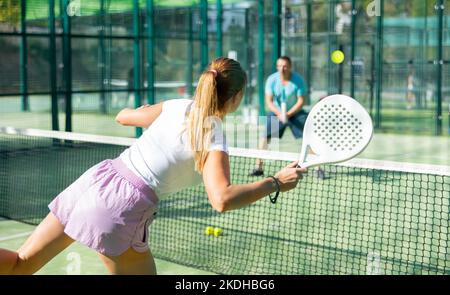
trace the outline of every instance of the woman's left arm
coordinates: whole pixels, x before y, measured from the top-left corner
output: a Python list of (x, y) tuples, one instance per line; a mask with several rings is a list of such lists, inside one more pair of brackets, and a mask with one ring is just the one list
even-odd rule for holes
[(135, 109), (126, 108), (120, 111), (117, 115), (115, 119), (119, 124), (126, 126), (133, 126), (137, 127), (148, 128), (156, 119), (162, 111), (162, 102), (154, 105), (145, 105)]

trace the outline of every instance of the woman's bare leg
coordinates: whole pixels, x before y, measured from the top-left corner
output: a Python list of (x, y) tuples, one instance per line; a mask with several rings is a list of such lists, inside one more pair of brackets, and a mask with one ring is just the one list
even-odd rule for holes
[(64, 227), (52, 213), (49, 213), (43, 221), (39, 225), (23, 245), (16, 251), (11, 251), (4, 249), (0, 249), (0, 274), (33, 274), (41, 268), (54, 257), (75, 241), (64, 233)]
[(111, 274), (124, 275), (138, 274), (141, 275), (156, 275), (156, 268), (154, 260), (152, 255), (150, 251), (142, 252), (137, 252), (131, 247), (119, 256), (107, 256), (99, 253), (100, 258), (107, 268)]
[[(268, 146), (269, 143), (270, 145), (270, 139), (264, 138), (260, 140), (258, 148), (261, 150), (267, 150)], [(262, 159), (258, 159), (260, 158), (256, 159), (256, 169), (261, 170), (263, 170), (263, 163)]]

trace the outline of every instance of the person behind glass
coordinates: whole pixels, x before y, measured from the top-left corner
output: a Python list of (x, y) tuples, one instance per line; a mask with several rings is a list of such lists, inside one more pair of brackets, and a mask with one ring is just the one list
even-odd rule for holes
[(407, 91), (406, 95), (407, 103), (406, 109), (411, 110), (413, 108), (413, 104), (416, 99), (414, 83), (414, 75), (413, 60), (409, 60), (408, 62), (408, 66), (407, 85)]
[[(277, 72), (269, 76), (265, 85), (265, 101), (268, 109), (266, 129), (265, 133), (259, 144), (259, 149), (267, 149), (268, 145), (272, 137), (281, 138), (288, 126), (296, 139), (302, 138), (304, 126), (308, 113), (302, 109), (304, 102), (304, 96), (306, 92), (306, 86), (304, 80), (300, 74), (292, 71), (292, 64), (291, 59), (287, 56), (280, 56), (276, 62)], [(260, 176), (264, 175), (262, 159), (257, 159), (256, 168), (249, 174), (252, 176)]]

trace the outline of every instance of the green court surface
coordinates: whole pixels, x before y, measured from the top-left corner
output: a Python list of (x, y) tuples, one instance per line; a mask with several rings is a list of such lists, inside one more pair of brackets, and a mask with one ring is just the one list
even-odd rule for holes
[[(202, 187), (190, 188), (174, 195), (160, 204), (159, 214), (151, 228), (151, 247), (156, 259), (159, 274), (208, 274), (212, 273), (253, 274), (293, 274), (366, 274), (374, 256), (381, 274), (437, 274), (449, 272), (447, 252), (448, 234), (448, 214), (450, 185), (448, 177), (413, 173), (388, 172), (375, 169), (342, 170), (326, 165), (326, 178), (320, 182), (311, 172), (296, 190), (284, 194), (275, 207), (267, 199), (240, 210), (219, 214), (212, 209)], [(14, 217), (18, 211), (24, 211), (16, 219), (36, 223), (48, 212), (47, 205), (52, 198), (92, 165), (103, 159), (117, 156), (125, 146), (81, 145), (74, 149), (65, 147), (57, 148), (38, 141), (30, 144), (31, 151), (35, 144), (44, 146), (37, 150), (39, 157), (33, 156), (34, 151), (6, 157), (6, 182), (0, 184), (0, 189), (8, 190), (6, 211)], [(372, 142), (358, 158), (450, 166), (450, 137), (400, 134), (375, 133)], [(73, 257), (82, 257), (81, 274), (105, 274), (106, 270), (94, 252), (76, 242), (38, 273), (43, 274), (65, 274)], [(121, 126), (114, 121), (114, 115), (100, 115), (96, 113), (74, 113), (74, 132), (117, 136), (134, 137), (135, 128)], [(256, 149), (263, 127), (235, 124), (239, 119), (224, 121), (228, 144), (232, 147)], [(0, 116), (0, 126), (12, 126), (22, 128), (50, 129), (49, 113), (5, 113)], [(0, 247), (17, 249), (34, 226), (11, 221), (1, 221), (0, 226)], [(255, 180), (247, 175), (255, 166), (255, 158), (242, 158), (238, 156), (231, 159), (233, 183), (245, 183)], [(272, 143), (269, 150), (298, 153), (302, 140), (295, 140), (289, 129), (281, 141)], [(266, 175), (273, 174), (288, 162), (267, 160)], [(204, 236), (206, 226), (221, 227), (225, 233), (220, 237)], [(64, 116), (60, 115), (60, 126), (64, 126)], [(21, 197), (19, 207), (14, 195)], [(4, 138), (5, 147), (9, 141)], [(30, 171), (25, 176), (22, 171)], [(19, 179), (13, 175), (23, 175)]]
[[(405, 173), (390, 173), (368, 169), (342, 170), (326, 166), (326, 179), (322, 181), (308, 175), (295, 191), (284, 193), (276, 207), (267, 200), (260, 201), (246, 208), (224, 214), (211, 213), (202, 188), (177, 194), (171, 198), (171, 209), (162, 210), (164, 228), (177, 229), (189, 226), (190, 231), (176, 231), (176, 238), (155, 226), (156, 235), (166, 241), (155, 246), (167, 248), (170, 253), (189, 253), (184, 259), (189, 263), (217, 268), (226, 273), (248, 274), (261, 273), (290, 274), (367, 274), (370, 256), (378, 256), (379, 273), (387, 274), (402, 273), (419, 274), (448, 272), (446, 253), (448, 230), (448, 219), (447, 215), (449, 183), (441, 177), (423, 176)], [(238, 157), (232, 161), (232, 173), (236, 181), (246, 182), (252, 180), (244, 175), (248, 170), (250, 162)], [(207, 225), (220, 226), (224, 231), (224, 236), (219, 238), (192, 238), (192, 233), (199, 235)], [(271, 162), (266, 170), (268, 175), (275, 173), (283, 162)], [(186, 202), (186, 195), (195, 196)], [(183, 241), (175, 244), (174, 239)]]
[[(52, 275), (57, 274), (61, 275), (70, 274), (93, 275), (104, 275), (108, 274), (100, 259), (94, 251), (76, 242), (75, 242), (57, 256), (40, 270), (36, 273), (39, 275)], [(35, 228), (35, 226), (10, 220), (0, 218), (0, 248), (15, 250), (20, 247)], [(215, 274), (210, 272), (200, 270), (180, 265), (159, 259), (155, 259), (158, 274), (167, 275), (202, 275)], [(76, 270), (79, 265), (79, 272)]]
[[(450, 184), (448, 176), (389, 171), (373, 168), (352, 168), (330, 165), (322, 167), (326, 172), (325, 180), (314, 177), (313, 169), (294, 190), (282, 194), (277, 204), (273, 206), (267, 198), (240, 210), (219, 214), (211, 208), (202, 185), (183, 190), (160, 202), (157, 218), (150, 227), (150, 245), (155, 256), (164, 260), (216, 273), (235, 274), (367, 274), (375, 262), (376, 273), (387, 274), (440, 274), (449, 272), (447, 252), (448, 234), (448, 215)], [(29, 139), (25, 137), (3, 142), (5, 164), (4, 171), (8, 171), (0, 185), (1, 192), (5, 192), (0, 209), (15, 219), (35, 223), (48, 213), (47, 205), (52, 198), (89, 167), (100, 159), (116, 155), (123, 147), (72, 142), (69, 146), (57, 145), (51, 140)], [(255, 158), (245, 158), (238, 154), (231, 157), (231, 173), (234, 183), (247, 183), (257, 179), (247, 176), (255, 162)], [(48, 273), (64, 273), (69, 253), (73, 251), (86, 259), (86, 265), (96, 265), (93, 269), (100, 268), (100, 262), (83, 247), (75, 246), (60, 256), (60, 262), (48, 269)], [(274, 175), (288, 160), (265, 160), (266, 175)], [(31, 227), (20, 224), (17, 231), (5, 224), (6, 231), (0, 231), (4, 236), (12, 236), (30, 231)], [(223, 235), (219, 237), (205, 235), (204, 230), (208, 226), (223, 228)], [(0, 247), (17, 248), (22, 240), (3, 240)]]

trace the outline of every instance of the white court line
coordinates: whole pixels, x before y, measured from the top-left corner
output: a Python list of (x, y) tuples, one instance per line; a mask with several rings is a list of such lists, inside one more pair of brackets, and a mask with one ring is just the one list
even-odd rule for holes
[(26, 232), (14, 235), (4, 237), (0, 237), (0, 242), (13, 239), (21, 237), (30, 235), (33, 231), (29, 231), (31, 232)]

